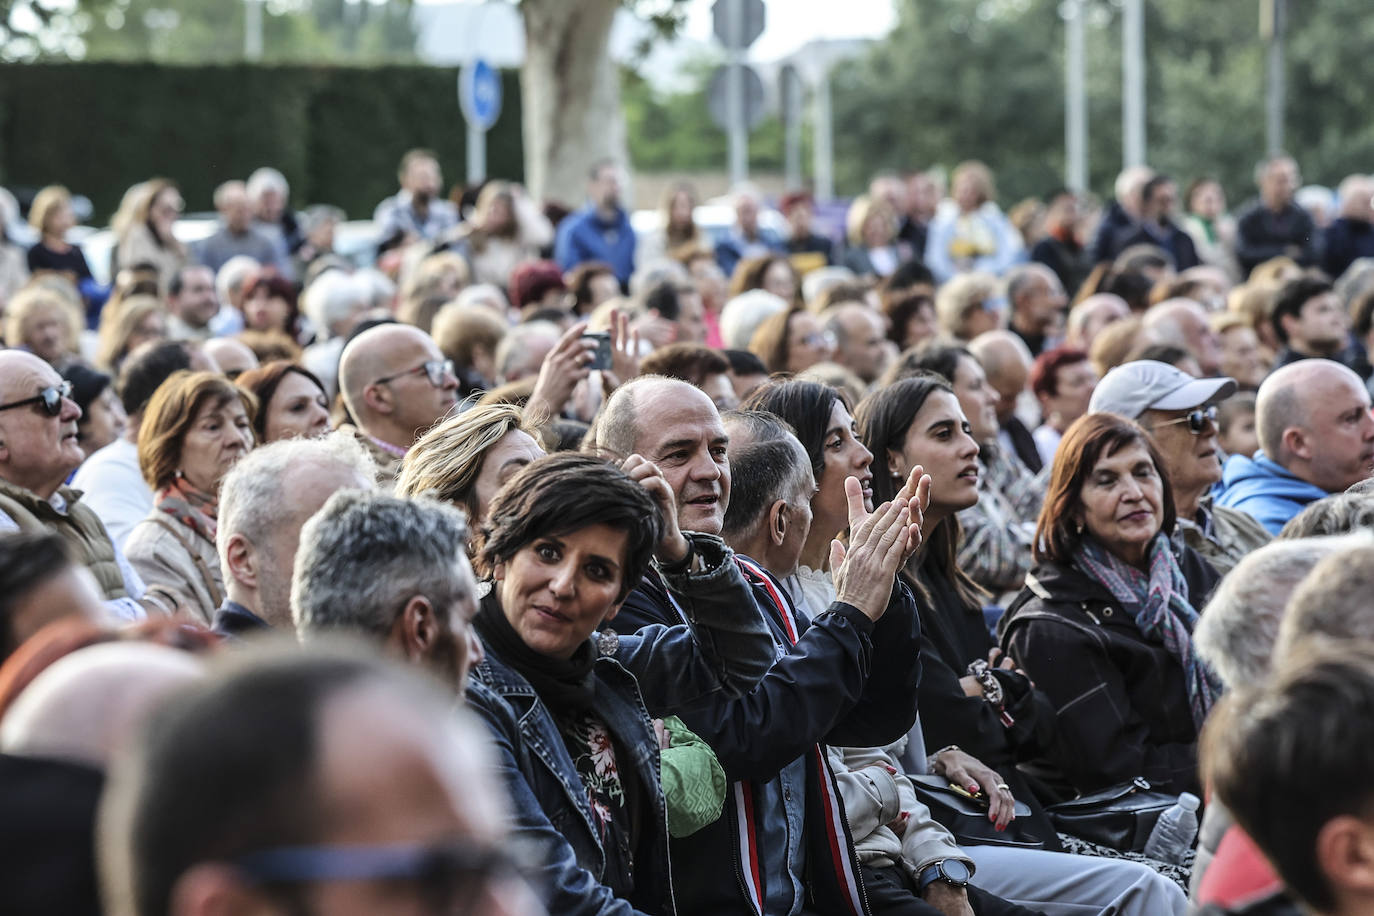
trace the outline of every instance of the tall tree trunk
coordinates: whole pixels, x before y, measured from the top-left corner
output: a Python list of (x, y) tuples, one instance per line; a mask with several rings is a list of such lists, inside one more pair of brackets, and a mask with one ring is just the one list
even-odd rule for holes
[(526, 49), (521, 82), (526, 183), (534, 199), (549, 199), (576, 206), (583, 200), (588, 170), (595, 161), (607, 156), (626, 161), (626, 128), (621, 108), (618, 70), (608, 51), (610, 31), (620, 0), (522, 0), (520, 7), (525, 27)]

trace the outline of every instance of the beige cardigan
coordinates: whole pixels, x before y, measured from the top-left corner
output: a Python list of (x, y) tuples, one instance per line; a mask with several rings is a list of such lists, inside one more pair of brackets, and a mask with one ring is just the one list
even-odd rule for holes
[(176, 599), (177, 603), (208, 626), (224, 597), (224, 583), (216, 548), (214, 544), (168, 514), (156, 509), (134, 526), (125, 545), (126, 556), (149, 588), (159, 587)]

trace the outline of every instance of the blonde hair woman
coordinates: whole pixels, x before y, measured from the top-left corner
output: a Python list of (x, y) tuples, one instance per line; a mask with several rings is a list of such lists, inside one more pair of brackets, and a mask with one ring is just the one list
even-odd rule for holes
[(502, 181), (491, 181), (484, 186), (478, 196), (472, 213), (457, 230), (454, 247), (467, 261), (471, 269), (473, 283), (491, 283), (504, 289), (514, 269), (523, 262), (538, 259), (542, 248), (553, 242), (554, 227), (519, 185)]
[(898, 216), (885, 201), (862, 195), (853, 200), (846, 217), (846, 233), (849, 247), (843, 264), (860, 277), (885, 277), (894, 272), (898, 265), (913, 255), (907, 243), (897, 241)]
[(162, 339), (167, 336), (166, 311), (159, 299), (150, 295), (134, 294), (116, 302), (110, 302), (102, 312), (98, 335), (98, 342), (95, 363), (101, 369), (115, 374), (128, 353), (147, 341)]
[(969, 159), (955, 168), (951, 182), (951, 199), (942, 203), (929, 227), (924, 261), (941, 284), (957, 274), (970, 271), (984, 271), (999, 276), (1025, 258), (1024, 243), (1019, 233), (995, 202), (996, 191), (991, 171), (981, 162)]
[(142, 184), (129, 212), (117, 214), (119, 224), (115, 229), (118, 240), (116, 259), (120, 268), (145, 263), (153, 265), (157, 271), (160, 289), (164, 293), (169, 289), (176, 274), (188, 261), (186, 247), (174, 236), (173, 227), (185, 206), (176, 184), (167, 179), (155, 178)]
[(81, 249), (66, 243), (65, 235), (75, 224), (71, 196), (65, 187), (54, 185), (41, 189), (34, 198), (29, 212), (29, 222), (40, 235), (39, 241), (30, 248), (27, 255), (27, 266), (31, 273), (47, 271), (65, 275), (74, 285), (93, 277)]
[(478, 405), (448, 418), (421, 437), (406, 454), (394, 493), (400, 497), (413, 497), (424, 493), (467, 510), (473, 532), (480, 528), (492, 499), (509, 477), (544, 454), (536, 429), (528, 424), (524, 410), (511, 404)]
[(60, 368), (77, 354), (83, 321), (79, 307), (49, 285), (35, 280), (17, 293), (9, 300), (4, 313), (4, 341), (7, 346), (26, 349), (53, 366)]

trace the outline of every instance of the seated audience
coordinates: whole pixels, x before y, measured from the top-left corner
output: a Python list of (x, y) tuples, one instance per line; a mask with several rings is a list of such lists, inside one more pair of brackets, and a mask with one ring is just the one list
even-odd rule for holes
[(1374, 473), (1374, 427), (1369, 390), (1353, 371), (1332, 360), (1307, 359), (1277, 369), (1261, 384), (1256, 401), (1256, 430), (1260, 448), (1252, 457), (1233, 455), (1225, 468), (1216, 504), (1248, 513), (1274, 534), (1306, 505), (1331, 493), (1338, 493)]
[(474, 529), (485, 523), (492, 499), (509, 479), (545, 454), (537, 428), (528, 423), (525, 412), (513, 405), (491, 404), (476, 406), (445, 419), (420, 438), (405, 457), (395, 487), (396, 495), (407, 498), (427, 496), (462, 508)]
[(221, 483), (215, 541), (218, 565), (224, 580), (224, 599), (214, 612), (212, 627), (223, 636), (242, 636), (268, 628), (289, 632), (293, 628), (290, 601), (291, 582), (301, 529), (335, 492), (344, 489), (366, 491), (374, 489), (375, 472), (370, 457), (354, 439), (340, 432), (318, 439), (290, 439), (255, 449), (231, 468)]
[(1093, 393), (1089, 408), (1095, 412), (1105, 411), (1138, 422), (1149, 434), (1162, 459), (1172, 490), (1177, 528), (1167, 534), (1198, 552), (1223, 576), (1246, 555), (1269, 541), (1270, 533), (1251, 516), (1237, 509), (1213, 504), (1212, 492), (1224, 474), (1217, 439), (1217, 405), (1235, 391), (1235, 381), (1227, 378), (1197, 379), (1164, 363), (1142, 360), (1127, 363), (1106, 374)]
[(59, 534), (44, 531), (0, 533), (0, 665), (12, 655), (26, 640), (48, 624), (66, 618), (77, 618), (99, 624), (104, 618), (100, 592), (89, 570), (75, 561), (73, 550)]
[(719, 351), (700, 344), (677, 343), (656, 350), (640, 362), (640, 373), (647, 375), (658, 375), (683, 380), (699, 388), (711, 398), (721, 412), (737, 406), (739, 401), (731, 377), (731, 362)]
[(218, 374), (181, 372), (172, 375), (150, 398), (140, 435), (138, 455), (143, 478), (155, 494), (153, 510), (131, 531), (127, 544), (128, 557), (144, 581), (170, 597), (178, 607), (207, 625), (224, 598), (224, 580), (215, 548), (219, 486), (226, 472), (256, 444), (251, 422), (256, 406), (252, 396)]
[(1021, 666), (1057, 709), (1056, 728), (1050, 757), (1070, 791), (1089, 792), (1141, 777), (1161, 791), (1198, 793), (1196, 734), (1221, 689), (1218, 679), (1196, 654), (1190, 632), (1218, 577), (1190, 547), (1176, 551), (1168, 536), (1176, 523), (1172, 490), (1162, 459), (1144, 430), (1129, 420), (1099, 412), (1082, 417), (1065, 434), (1036, 531), (1033, 568), (1022, 591), (999, 624), (1001, 648)]
[(1047, 350), (1036, 358), (1028, 377), (1028, 387), (1039, 403), (1043, 422), (1033, 431), (1032, 435), (1043, 466), (1051, 466), (1059, 443), (1067, 427), (1088, 411), (1089, 400), (1100, 379), (1086, 352), (1065, 346)]
[(208, 916), (213, 913), (284, 909), (339, 913), (355, 910), (389, 916), (426, 909), (473, 912), (475, 916), (532, 916), (542, 911), (512, 864), (502, 793), (489, 774), (485, 741), (476, 725), (432, 685), (377, 660), (341, 650), (303, 652), (284, 648), (240, 659), (160, 708), (112, 766), (97, 828), (102, 899), (110, 916)]
[(114, 388), (112, 377), (74, 361), (62, 371), (62, 375), (72, 386), (72, 398), (83, 413), (78, 420), (78, 441), (87, 459), (101, 449), (124, 436), (128, 430), (128, 418)]
[(57, 533), (69, 546), (78, 562), (92, 572), (108, 608), (124, 620), (140, 620), (145, 613), (138, 601), (144, 597), (144, 583), (108, 535), (98, 516), (81, 501), (81, 492), (63, 485), (65, 480), (85, 459), (77, 439), (78, 406), (70, 399), (71, 386), (52, 367), (33, 354), (15, 350), (0, 350), (0, 535), (8, 531)]
[(445, 359), (432, 338), (415, 328), (398, 324), (385, 324), (365, 330), (346, 345), (341, 358), (339, 374), (341, 394), (353, 423), (341, 427), (357, 437), (377, 463), (378, 484), (388, 490), (394, 483), (404, 455), (422, 433), (441, 419), (455, 406), (458, 385), (452, 362)]
[(235, 383), (254, 396), (257, 406), (252, 423), (256, 440), (264, 444), (288, 438), (312, 438), (329, 434), (329, 407), (323, 384), (309, 370), (290, 362), (275, 361), (243, 373), (235, 377)]
[(835, 344), (818, 318), (798, 305), (786, 311), (775, 313), (761, 322), (751, 337), (748, 349), (762, 360), (770, 373), (798, 373), (830, 358)]
[[(1368, 643), (1316, 644), (1290, 660), (1274, 679), (1260, 688), (1232, 695), (1223, 702), (1205, 731), (1204, 772), (1218, 797), (1273, 864), (1286, 885), (1303, 904), (1303, 911), (1322, 916), (1353, 916), (1367, 911), (1374, 902), (1374, 889), (1358, 853), (1374, 828), (1368, 813), (1369, 800), (1362, 776), (1374, 763), (1369, 757), (1374, 738), (1369, 732), (1374, 695), (1374, 650)], [(1348, 791), (1313, 794), (1301, 788), (1313, 783), (1350, 786)]]

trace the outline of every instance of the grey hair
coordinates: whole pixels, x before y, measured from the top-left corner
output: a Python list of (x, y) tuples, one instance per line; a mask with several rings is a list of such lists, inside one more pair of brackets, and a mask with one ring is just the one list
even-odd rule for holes
[(1013, 310), (1017, 301), (1032, 281), (1038, 278), (1043, 278), (1055, 277), (1054, 282), (1058, 282), (1057, 276), (1042, 264), (1035, 262), (1029, 262), (1012, 268), (1006, 275), (1004, 282), (1006, 299)]
[(466, 287), (460, 291), (454, 301), (460, 305), (478, 304), (494, 308), (504, 317), (508, 305), (505, 293), (496, 285), (489, 283), (476, 283)]
[(857, 277), (854, 272), (848, 268), (837, 266), (828, 266), (815, 269), (808, 272), (802, 281), (802, 297), (805, 302), (810, 303), (818, 299), (823, 293), (836, 286), (853, 280)]
[(1338, 535), (1364, 529), (1374, 529), (1374, 498), (1364, 492), (1346, 492), (1329, 496), (1311, 503), (1284, 525), (1277, 537), (1281, 539), (1297, 539), (1328, 535)]
[(369, 308), (372, 304), (373, 292), (371, 283), (362, 277), (336, 270), (321, 274), (306, 288), (301, 297), (301, 308), (314, 326), (326, 337), (334, 337), (332, 327), (359, 311)]
[(1227, 686), (1233, 689), (1261, 684), (1268, 676), (1289, 599), (1312, 570), (1326, 558), (1363, 544), (1374, 544), (1374, 536), (1361, 534), (1273, 542), (1250, 553), (1223, 579), (1201, 615), (1192, 639), (1199, 654), (1215, 671)]
[(1345, 549), (1326, 557), (1315, 565), (1294, 591), (1279, 629), (1274, 651), (1275, 663), (1280, 664), (1296, 645), (1311, 637), (1320, 637), (1340, 641), (1374, 641), (1374, 613), (1370, 612), (1369, 596), (1374, 588), (1374, 534), (1364, 531), (1337, 539)]
[(511, 381), (508, 377), (513, 366), (524, 360), (529, 350), (530, 339), (543, 334), (557, 341), (562, 333), (557, 325), (548, 321), (532, 321), (516, 325), (508, 330), (497, 347), (494, 357), (497, 373), (501, 381)]
[(271, 530), (285, 522), (289, 507), (286, 496), (290, 475), (305, 468), (316, 469), (331, 465), (354, 472), (366, 488), (372, 488), (376, 473), (375, 462), (355, 436), (336, 431), (322, 438), (280, 440), (252, 450), (226, 474), (220, 490), (216, 542), (221, 566), (227, 570), (228, 541), (235, 534), (241, 534), (255, 544), (263, 544)]
[(219, 301), (227, 305), (231, 300), (231, 294), (239, 289), (250, 274), (256, 272), (260, 266), (256, 260), (246, 255), (238, 255), (231, 258), (222, 265), (216, 273), (215, 280), (215, 288)]
[(463, 511), (428, 498), (404, 499), (375, 492), (339, 491), (303, 527), (291, 587), (291, 609), (298, 636), (305, 642), (329, 631), (344, 631), (381, 636), (390, 630), (405, 601), (416, 595), (425, 595), (437, 605), (453, 603), (463, 583), (454, 583), (453, 566), (464, 554), (469, 531)]
[(690, 277), (680, 262), (666, 258), (661, 258), (652, 261), (638, 268), (632, 275), (629, 282), (629, 297), (640, 304), (651, 290), (664, 283), (682, 284), (690, 282)]
[(649, 375), (636, 378), (618, 388), (604, 404), (593, 428), (595, 448), (608, 452), (622, 459), (632, 454), (638, 438), (637, 412), (634, 403), (634, 391), (650, 380), (665, 380), (664, 376)]
[(264, 191), (275, 190), (285, 198), (289, 196), (289, 185), (284, 175), (277, 169), (270, 167), (260, 167), (251, 174), (247, 181), (246, 188), (250, 200), (256, 200)]
[(365, 267), (356, 271), (354, 277), (365, 285), (368, 290), (370, 298), (370, 306), (374, 308), (388, 307), (397, 292), (397, 286), (386, 274), (374, 268)]
[(788, 303), (779, 296), (762, 289), (753, 289), (740, 294), (729, 300), (721, 310), (719, 323), (722, 337), (727, 348), (734, 349), (746, 349), (754, 333), (763, 322), (773, 315), (788, 309)]
[(328, 223), (338, 224), (346, 221), (346, 213), (339, 207), (327, 204), (317, 204), (309, 207), (301, 214), (300, 221), (302, 230), (308, 233)]

